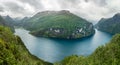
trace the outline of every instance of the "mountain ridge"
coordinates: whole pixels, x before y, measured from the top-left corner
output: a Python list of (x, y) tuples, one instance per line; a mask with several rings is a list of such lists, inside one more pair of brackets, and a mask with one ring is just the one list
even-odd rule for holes
[(99, 30), (113, 34), (120, 33), (120, 27), (119, 29), (120, 25), (120, 13), (118, 13), (113, 16), (113, 17), (106, 19), (103, 20), (103, 18), (96, 24), (96, 28)]
[(24, 28), (29, 30), (31, 31), (30, 33), (36, 36), (50, 37), (63, 38), (69, 38), (67, 39), (72, 38), (70, 39), (75, 38), (80, 38), (88, 36), (94, 34), (95, 30), (94, 32), (93, 24), (82, 18), (78, 17), (78, 16), (73, 14), (68, 11), (64, 10), (60, 11), (48, 11), (40, 12), (36, 14), (28, 20), (27, 21), (24, 26)]

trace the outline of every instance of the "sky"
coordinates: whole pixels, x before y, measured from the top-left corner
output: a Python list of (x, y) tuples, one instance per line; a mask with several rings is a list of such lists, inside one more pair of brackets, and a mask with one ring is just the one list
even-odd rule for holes
[(119, 13), (120, 13), (120, 0), (0, 0), (0, 15), (4, 16), (7, 15), (8, 15), (15, 18), (15, 17), (19, 17), (32, 16), (39, 12), (47, 10), (53, 11), (68, 10), (72, 13), (73, 13), (91, 22), (96, 22), (100, 20), (102, 18), (108, 18), (113, 16), (114, 14)]

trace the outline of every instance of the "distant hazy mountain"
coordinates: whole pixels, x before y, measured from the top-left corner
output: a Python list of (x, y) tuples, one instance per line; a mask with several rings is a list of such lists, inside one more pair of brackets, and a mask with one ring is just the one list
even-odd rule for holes
[(22, 18), (14, 18), (15, 24), (15, 26), (21, 27), (25, 25), (23, 24), (31, 17), (26, 17)]
[[(10, 18), (8, 16), (7, 18), (9, 19), (4, 19), (4, 17), (0, 16), (0, 25), (8, 27), (14, 32), (14, 25), (13, 27), (12, 22)], [(10, 21), (9, 22), (9, 20), (10, 20)], [(10, 22), (11, 22), (11, 23), (10, 24)]]
[(107, 19), (103, 18), (96, 24), (96, 28), (99, 30), (107, 32), (113, 34), (120, 33), (120, 13), (115, 14), (113, 17)]
[(36, 36), (50, 37), (55, 38), (68, 38), (66, 39), (80, 38), (92, 35), (93, 33), (94, 35), (95, 30), (94, 32), (93, 24), (89, 22), (84, 19), (77, 16), (73, 14), (68, 11), (64, 10), (60, 11), (46, 11), (40, 12), (35, 15), (25, 22), (25, 23), (24, 27), (29, 30), (31, 30), (31, 32), (30, 33)]
[(2, 17), (1, 15), (0, 18), (0, 25), (4, 25), (3, 26), (7, 25), (5, 22), (5, 21)]
[(6, 16), (2, 16), (7, 23), (8, 24), (12, 26), (14, 26), (15, 21), (8, 15)]

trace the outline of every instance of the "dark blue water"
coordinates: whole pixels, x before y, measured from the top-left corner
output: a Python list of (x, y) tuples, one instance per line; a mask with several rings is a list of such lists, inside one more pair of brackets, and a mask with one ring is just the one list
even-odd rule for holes
[(22, 29), (15, 29), (16, 33), (15, 34), (21, 37), (22, 40), (29, 51), (34, 55), (35, 55), (40, 58), (46, 61), (52, 62), (56, 62), (62, 60), (64, 57), (72, 55), (90, 55), (98, 46), (103, 45), (110, 41), (110, 40), (112, 37), (113, 36), (107, 33), (96, 30), (95, 36), (94, 34), (93, 36), (86, 38), (74, 40), (70, 40), (56, 39), (45, 38), (32, 36), (33, 35), (28, 34), (29, 31)]

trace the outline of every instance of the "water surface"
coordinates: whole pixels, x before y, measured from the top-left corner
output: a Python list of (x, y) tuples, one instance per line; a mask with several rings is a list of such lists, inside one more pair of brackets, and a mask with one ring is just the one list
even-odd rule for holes
[(59, 61), (63, 59), (64, 57), (72, 55), (90, 55), (98, 46), (103, 45), (110, 41), (110, 40), (112, 37), (113, 36), (107, 33), (96, 30), (96, 31), (95, 35), (94, 35), (90, 37), (81, 39), (73, 40), (56, 39), (44, 38), (40, 37), (36, 37), (29, 34), (29, 31), (22, 29), (18, 28), (20, 29), (15, 29), (16, 33), (15, 34), (21, 37), (22, 40), (27, 48), (30, 52), (31, 53), (36, 56), (46, 61), (53, 62)]

